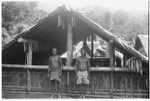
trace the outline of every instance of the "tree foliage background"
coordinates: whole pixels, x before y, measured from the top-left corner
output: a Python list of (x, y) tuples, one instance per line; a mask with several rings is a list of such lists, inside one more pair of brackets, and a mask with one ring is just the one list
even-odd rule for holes
[[(11, 1), (13, 2), (2, 2), (2, 26), (3, 28), (2, 32), (3, 44), (7, 42), (9, 40), (8, 37), (6, 36), (10, 36), (9, 38), (29, 28), (35, 24), (36, 24), (36, 22), (46, 14), (48, 13), (44, 11), (37, 8), (37, 2), (17, 2)], [(8, 40), (6, 40), (7, 38)]]
[(98, 23), (103, 27), (111, 32), (118, 37), (126, 41), (133, 41), (133, 39), (135, 39), (137, 35), (142, 34), (148, 34), (148, 15), (146, 11), (144, 12), (130, 11), (126, 11), (122, 9), (115, 10), (110, 8), (100, 7), (85, 7), (87, 8), (77, 9), (86, 15), (89, 18)]
[[(98, 23), (103, 27), (111, 32), (115, 35), (127, 41), (133, 41), (133, 38), (140, 34), (148, 34), (148, 16), (147, 12), (140, 12), (126, 11), (121, 9), (115, 10), (111, 8), (99, 7), (94, 6), (96, 7), (89, 6), (91, 7), (87, 7), (76, 9), (85, 15), (89, 18)], [(37, 21), (45, 15), (47, 14), (47, 12), (40, 9), (38, 9), (37, 4), (36, 2), (2, 2), (2, 27), (3, 27), (2, 31), (3, 43), (5, 43), (8, 41), (4, 39), (10, 38), (15, 35), (21, 32), (26, 29), (31, 27), (32, 25), (36, 24)], [(5, 37), (8, 36), (10, 37)]]

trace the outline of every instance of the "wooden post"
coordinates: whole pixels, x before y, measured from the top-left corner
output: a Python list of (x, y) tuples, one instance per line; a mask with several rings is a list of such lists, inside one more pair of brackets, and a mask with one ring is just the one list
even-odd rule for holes
[(94, 47), (93, 42), (93, 34), (91, 34), (91, 66), (93, 66), (93, 50), (94, 48), (93, 45)]
[(124, 52), (123, 57), (123, 67), (125, 67), (126, 61), (126, 54)]
[(131, 92), (132, 94), (131, 95), (133, 99), (133, 75), (131, 73), (130, 80)]
[[(115, 67), (115, 51), (113, 43), (113, 40), (110, 40), (109, 44), (109, 48), (110, 60), (110, 67), (113, 68)], [(113, 72), (111, 72), (111, 98), (113, 98)]]
[[(67, 36), (67, 66), (71, 66), (72, 62), (73, 52), (73, 44), (72, 46), (73, 40), (73, 31), (72, 18), (71, 14), (69, 12), (68, 17), (68, 23)], [(70, 75), (69, 77), (69, 70), (67, 73), (67, 80), (68, 90), (68, 94), (70, 92), (70, 88), (69, 84), (70, 80), (69, 82)]]
[[(150, 91), (150, 87), (149, 88), (150, 85), (150, 81), (149, 83), (150, 79), (149, 76), (150, 70), (149, 68), (149, 73), (146, 73), (146, 88)], [(149, 93), (148, 97), (150, 97), (150, 92)]]
[(73, 40), (73, 26), (71, 22), (72, 18), (72, 16), (69, 16), (68, 20), (68, 24), (67, 35), (67, 65), (70, 66), (71, 66), (73, 53), (73, 44), (72, 46)]
[(115, 51), (113, 43), (113, 40), (110, 40), (109, 44), (109, 48), (110, 60), (110, 67), (113, 67), (111, 68), (115, 67)]
[[(29, 42), (28, 44), (29, 46), (27, 54), (27, 65), (30, 65), (28, 66), (32, 65), (32, 45), (30, 41)], [(29, 94), (31, 87), (31, 76), (30, 71), (31, 70), (27, 69), (27, 80), (28, 78), (27, 83), (27, 91)]]
[(139, 82), (140, 84), (139, 79), (139, 77), (141, 76), (137, 75), (137, 90), (138, 94), (137, 95), (139, 99), (140, 88), (139, 87)]
[(127, 74), (125, 74), (125, 87), (124, 96), (127, 97), (126, 90), (127, 92)]
[(30, 40), (29, 43), (29, 49), (28, 53), (29, 53), (28, 61), (28, 65), (32, 65), (32, 44)]

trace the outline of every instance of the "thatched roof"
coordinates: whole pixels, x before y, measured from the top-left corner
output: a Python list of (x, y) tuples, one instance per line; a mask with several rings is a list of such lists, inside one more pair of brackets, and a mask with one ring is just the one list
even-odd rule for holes
[[(103, 39), (108, 42), (112, 39), (114, 40), (114, 44), (117, 49), (126, 54), (130, 56), (134, 56), (139, 58), (140, 59), (144, 62), (148, 63), (148, 58), (143, 55), (136, 50), (132, 48), (126, 44), (121, 40), (105, 29), (100, 26), (100, 25), (89, 19), (85, 16), (78, 12), (72, 9), (68, 9), (68, 8), (64, 6), (60, 6), (62, 7), (59, 7), (48, 15), (48, 16), (39, 21), (37, 24), (27, 31), (19, 34), (10, 42), (2, 46), (3, 51), (13, 44), (16, 43), (17, 45), (17, 42), (18, 38), (23, 37), (21, 38), (32, 39), (37, 40), (47, 45), (49, 49), (53, 48), (54, 47), (58, 48), (60, 50), (60, 54), (64, 53), (66, 51), (67, 37), (67, 20), (69, 15), (72, 15), (74, 19), (75, 23), (73, 30), (73, 44), (76, 44), (82, 40), (86, 37), (92, 34), (96, 34)], [(60, 25), (60, 21), (58, 20), (59, 16), (60, 14), (63, 21), (61, 23), (61, 27), (57, 24), (59, 23)]]
[(148, 56), (148, 35), (138, 35), (136, 39), (134, 48), (138, 50), (139, 51), (141, 50), (139, 49), (144, 49), (143, 52), (140, 52), (146, 56)]

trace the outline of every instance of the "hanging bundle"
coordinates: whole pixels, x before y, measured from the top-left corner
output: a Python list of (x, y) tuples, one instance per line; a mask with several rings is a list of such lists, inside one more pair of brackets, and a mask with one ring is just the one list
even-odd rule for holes
[(74, 16), (70, 16), (73, 17), (71, 19), (71, 23), (74, 28), (76, 25), (75, 19)]
[(126, 61), (126, 67), (128, 67), (130, 69), (135, 70), (142, 75), (143, 72), (142, 67), (142, 63), (140, 59), (139, 61), (139, 59), (135, 57), (132, 57)]
[(23, 43), (24, 45), (24, 51), (27, 52), (29, 47), (29, 43), (31, 43), (32, 47), (32, 49), (34, 52), (43, 51), (49, 51), (49, 49), (48, 45), (46, 45), (39, 41), (29, 39), (28, 41), (28, 39), (24, 39)]
[(58, 14), (58, 27), (62, 27), (62, 29), (65, 29), (65, 25), (63, 19), (62, 20), (62, 15), (60, 14)]
[[(65, 29), (65, 22), (63, 18), (62, 14), (58, 14), (58, 27), (62, 27), (62, 29)], [(71, 24), (74, 28), (76, 25), (76, 24), (74, 16), (71, 16)]]
[(24, 52), (27, 52), (28, 50), (28, 40), (24, 39), (23, 40), (24, 48)]

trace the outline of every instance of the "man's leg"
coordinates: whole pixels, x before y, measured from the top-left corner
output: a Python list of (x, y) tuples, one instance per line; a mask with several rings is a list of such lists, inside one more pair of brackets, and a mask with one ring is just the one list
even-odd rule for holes
[(52, 89), (52, 98), (54, 94), (54, 93), (58, 93), (58, 89), (59, 87), (58, 86), (59, 84), (57, 80), (53, 80), (51, 81), (52, 83), (51, 87)]
[(79, 84), (77, 85), (79, 89), (80, 98), (84, 98), (85, 88), (85, 84)]
[(83, 98), (85, 98), (87, 89), (88, 88), (88, 84), (83, 84)]
[(53, 80), (51, 80), (51, 92), (52, 98), (54, 93), (54, 87), (55, 89), (54, 84), (55, 86), (55, 81)]
[(57, 93), (58, 93), (58, 85), (57, 80), (54, 80), (54, 88), (55, 88), (54, 92)]
[(61, 94), (60, 96), (61, 90), (61, 83), (59, 81), (55, 81), (57, 82), (57, 88), (58, 94), (58, 98), (61, 98)]
[(81, 99), (82, 95), (82, 84), (78, 84), (79, 91), (80, 97)]
[(85, 98), (87, 87), (89, 84), (88, 74), (87, 71), (84, 75), (83, 80), (83, 98)]
[(83, 95), (84, 97), (84, 84), (81, 84), (81, 97), (84, 98)]
[(77, 74), (77, 79), (76, 83), (79, 89), (79, 94), (82, 95), (82, 79), (81, 75)]

